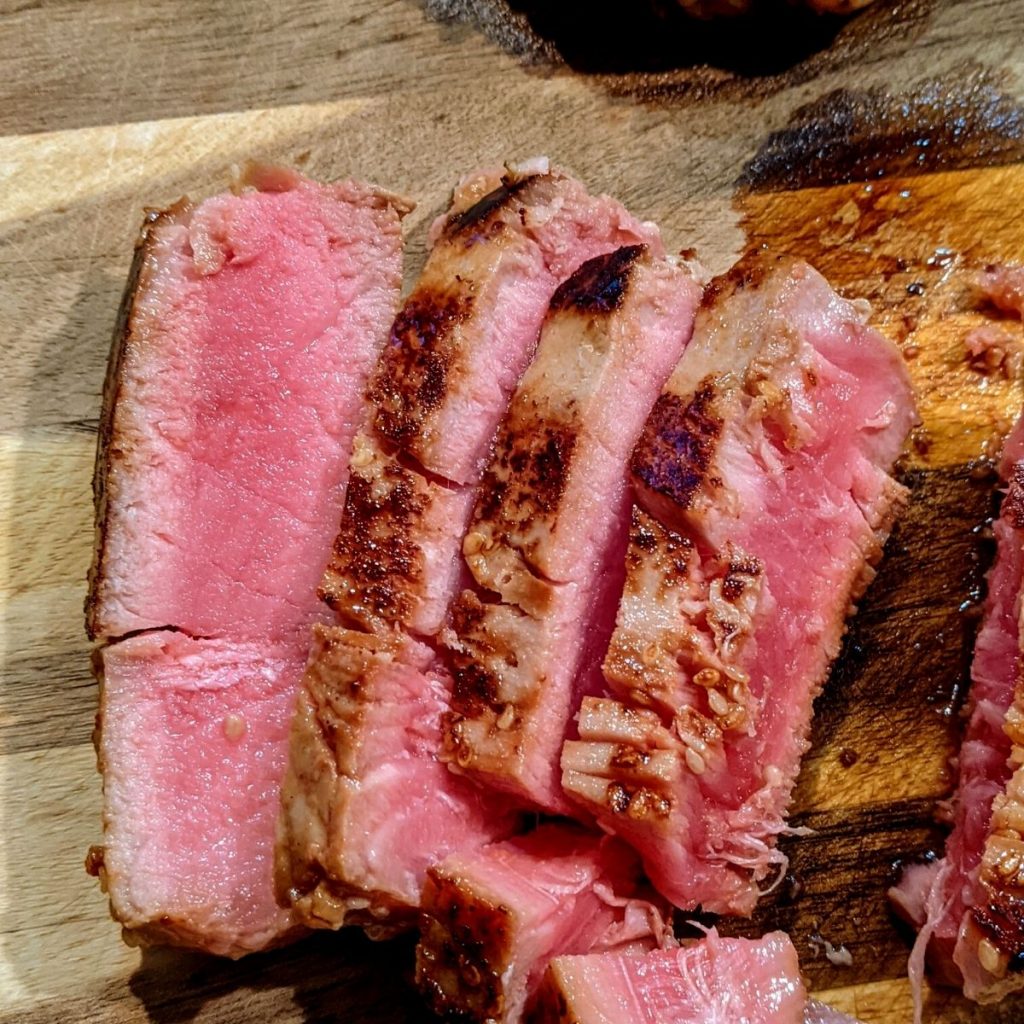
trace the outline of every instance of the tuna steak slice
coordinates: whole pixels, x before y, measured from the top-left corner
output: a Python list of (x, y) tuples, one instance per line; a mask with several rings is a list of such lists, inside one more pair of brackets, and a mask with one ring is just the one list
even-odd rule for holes
[(116, 919), (144, 940), (199, 946), (216, 954), (238, 956), (284, 939), (296, 925), (293, 916), (275, 905), (272, 882), (273, 837), (296, 683), (301, 676), (304, 656), (293, 642), (259, 643), (193, 639), (176, 632), (151, 632), (102, 649), (97, 656), (101, 685), (99, 763), (104, 775), (104, 850), (90, 853), (91, 869), (100, 875)]
[(796, 952), (788, 936), (778, 931), (757, 940), (723, 938), (713, 928), (705, 939), (685, 947), (655, 951), (640, 956), (612, 953), (559, 957), (550, 964), (539, 993), (535, 1024), (710, 1024), (803, 1024), (806, 998)]
[(277, 894), (311, 927), (337, 927), (346, 923), (364, 924), (375, 938), (413, 924), (428, 866), (456, 850), (470, 850), (514, 832), (516, 817), (468, 781), (454, 776), (436, 756), (441, 744), (440, 720), (449, 698), (447, 677), (430, 670), (434, 655), (427, 646), (395, 634), (375, 635), (318, 625), (292, 728), (288, 773), (283, 787), (276, 859)]
[(446, 724), (446, 752), (458, 768), (532, 806), (556, 812), (569, 808), (561, 788), (559, 755), (581, 695), (604, 687), (599, 667), (612, 629), (621, 583), (629, 513), (628, 459), (657, 394), (689, 339), (700, 290), (689, 272), (634, 245), (588, 261), (554, 294), (537, 350), (499, 430), (492, 462), (483, 479), (462, 552), (480, 592), (467, 590), (455, 601), (443, 639), (455, 679), (452, 710)]
[(417, 983), (437, 1014), (462, 1020), (508, 1024), (519, 1021), (552, 956), (627, 943), (634, 952), (639, 946), (654, 947), (665, 929), (659, 912), (652, 904), (633, 898), (640, 876), (638, 860), (628, 847), (609, 837), (598, 837), (566, 824), (547, 824), (524, 836), (471, 852), (459, 852), (429, 870), (423, 905), (425, 917), (416, 963)]
[(999, 518), (994, 525), (998, 554), (988, 578), (988, 592), (971, 670), (970, 717), (960, 753), (958, 787), (954, 802), (953, 826), (942, 861), (910, 867), (891, 897), (921, 930), (909, 965), (918, 1003), (926, 953), (931, 968), (943, 983), (963, 986), (965, 995), (980, 1002), (994, 1002), (1024, 985), (1024, 844), (1020, 837), (1024, 829), (1024, 690), (1021, 680), (1021, 592), (1024, 581), (1024, 418), (1020, 419), (1005, 443), (999, 470), (1007, 488)]
[[(308, 650), (308, 627), (318, 614), (316, 590), (343, 500), (350, 446), (362, 409), (365, 386), (397, 304), (401, 275), (401, 202), (356, 182), (322, 187), (284, 170), (253, 169), (246, 190), (152, 216), (144, 229), (111, 358), (96, 475), (98, 545), (87, 612), (89, 632), (112, 643), (97, 656), (105, 677), (98, 742), (104, 779), (105, 849), (91, 851), (90, 869), (105, 876), (114, 914), (140, 938), (179, 942), (238, 956), (283, 938), (294, 929), (294, 916), (277, 908), (273, 895), (273, 848), (277, 801), (287, 755), (287, 726)], [(118, 641), (116, 637), (162, 626), (169, 630)]]
[(261, 639), (302, 632), (316, 614), (316, 589), (330, 550), (342, 501), (351, 442), (362, 413), (362, 395), (396, 306), (401, 280), (401, 201), (359, 183), (319, 185), (287, 172), (262, 169), (250, 179), (262, 189), (219, 195), (194, 206), (186, 202), (147, 220), (110, 367), (96, 476), (98, 543), (86, 616), (90, 637), (108, 638), (170, 625), (197, 636)]
[(757, 253), (708, 286), (692, 340), (654, 409), (631, 461), (636, 494), (623, 595), (604, 668), (614, 698), (586, 698), (578, 723), (581, 740), (565, 744), (564, 788), (607, 827), (635, 844), (656, 887), (678, 907), (749, 914), (758, 896), (757, 883), (785, 858), (773, 848), (808, 739), (812, 703), (839, 648), (845, 618), (867, 584), (905, 492), (888, 474), (916, 417), (909, 381), (897, 348), (865, 324), (862, 313), (805, 263)]
[(646, 243), (658, 254), (662, 252), (657, 230), (632, 218), (621, 205), (606, 196), (592, 197), (576, 180), (554, 171), (500, 179), (484, 172), (469, 179), (456, 194), (452, 210), (437, 226), (435, 243), (419, 281), (395, 321), (388, 344), (369, 391), (372, 421), (356, 442), (352, 481), (338, 538), (320, 592), (347, 623), (369, 631), (395, 624), (428, 636), (437, 632), (461, 583), (459, 545), (493, 438), (512, 392), (534, 352), (542, 319), (557, 285), (586, 260), (625, 245)]

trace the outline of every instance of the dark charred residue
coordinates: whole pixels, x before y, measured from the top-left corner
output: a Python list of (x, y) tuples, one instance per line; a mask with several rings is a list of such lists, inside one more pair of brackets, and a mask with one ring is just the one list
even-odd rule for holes
[(803, 4), (772, 0), (755, 0), (743, 16), (700, 19), (690, 17), (676, 0), (640, 0), (626, 5), (620, 0), (563, 0), (557, 4), (541, 0), (426, 0), (426, 9), (435, 19), (471, 23), (504, 49), (531, 64), (564, 64), (576, 71), (597, 76), (612, 94), (652, 103), (696, 102), (711, 96), (760, 98), (867, 56), (903, 51), (923, 29), (934, 0), (906, 0), (900, 3), (877, 2), (853, 17), (817, 14)]
[(751, 557), (740, 559), (733, 559), (729, 564), (722, 585), (722, 594), (725, 600), (734, 603), (739, 599), (747, 588), (763, 571), (762, 563), (756, 558)]
[(507, 206), (513, 198), (538, 176), (534, 175), (516, 179), (503, 179), (499, 186), (465, 210), (452, 216), (444, 228), (444, 237), (451, 239), (483, 226), (493, 215)]
[(368, 393), (376, 408), (374, 424), (379, 434), (401, 450), (415, 450), (415, 442), (426, 417), (440, 406), (446, 393), (452, 355), (448, 341), (453, 330), (471, 316), (473, 300), (467, 286), (450, 292), (416, 291), (408, 299), (393, 324), (388, 344)]
[(456, 881), (442, 878), (429, 880), (425, 892), (425, 907), (428, 911), (423, 928), (423, 936), (417, 951), (417, 982), (436, 1014), (448, 1020), (471, 1020), (502, 1019), (505, 1002), (502, 976), (507, 967), (511, 947), (509, 915), (507, 908), (493, 905), (463, 890)]
[(727, 271), (713, 278), (705, 287), (701, 300), (701, 308), (710, 309), (722, 302), (735, 293), (750, 288), (757, 288), (775, 268), (777, 264), (785, 261), (789, 258), (781, 254), (765, 252), (756, 249), (745, 252), (737, 262)]
[(966, 67), (960, 75), (925, 81), (908, 92), (894, 94), (881, 88), (859, 91), (840, 89), (796, 110), (787, 127), (770, 135), (739, 176), (738, 185), (754, 191), (775, 191), (915, 175), (937, 171), (1014, 163), (1024, 159), (1024, 108), (995, 85), (989, 73)]
[(498, 652), (490, 639), (487, 623), (489, 606), (471, 591), (464, 591), (451, 607), (449, 625), (460, 640), (459, 648), (444, 647), (443, 654), (453, 678), (452, 706), (454, 710), (453, 723), (460, 716), (475, 717), (488, 708), (497, 710), (502, 706), (498, 698), (498, 677), (488, 666)]
[(348, 485), (341, 527), (319, 594), (338, 613), (364, 627), (370, 627), (382, 620), (391, 625), (404, 622), (411, 611), (411, 592), (423, 573), (419, 546), (411, 538), (411, 526), (423, 515), (427, 499), (420, 489), (417, 476), (394, 461), (389, 461), (376, 479), (369, 479), (358, 472), (353, 472)]
[(1008, 483), (1008, 488), (1003, 503), (1003, 511), (1011, 521), (1015, 529), (1024, 529), (1024, 462), (1017, 462), (1013, 467)]
[(713, 413), (715, 386), (713, 381), (705, 381), (687, 402), (677, 396), (667, 393), (659, 396), (631, 460), (631, 472), (638, 483), (652, 491), (667, 497), (680, 509), (689, 508), (698, 489), (705, 483), (711, 462), (722, 428), (722, 420)]
[(981, 931), (1001, 953), (1009, 957), (1009, 969), (1019, 971), (1024, 969), (1024, 897), (1013, 892), (999, 891), (987, 883), (984, 888), (988, 902), (972, 908), (971, 915), (975, 923)]
[(646, 246), (636, 245), (619, 248), (611, 253), (588, 260), (569, 278), (558, 287), (549, 305), (552, 312), (574, 309), (585, 314), (609, 314), (622, 304), (634, 268), (646, 250)]

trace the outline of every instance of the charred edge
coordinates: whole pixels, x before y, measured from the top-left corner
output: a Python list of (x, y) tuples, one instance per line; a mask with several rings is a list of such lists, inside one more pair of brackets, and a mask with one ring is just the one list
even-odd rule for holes
[(1024, 529), (1024, 460), (1014, 465), (1008, 481), (1008, 488), (1006, 496), (1003, 502), (1002, 510), (1014, 527), (1019, 530)]
[(502, 976), (508, 966), (510, 943), (509, 910), (503, 906), (495, 906), (464, 891), (454, 881), (430, 879), (427, 884), (424, 903), (429, 915), (423, 927), (423, 935), (417, 953), (417, 984), (436, 1014), (447, 1019), (464, 1019), (469, 1021), (502, 1020), (505, 1002)]
[(560, 983), (553, 975), (552, 968), (548, 969), (538, 992), (532, 1017), (536, 1024), (579, 1024), (579, 1019), (570, 1006), (566, 995)]
[(102, 409), (98, 431), (96, 457), (92, 482), (95, 518), (95, 533), (93, 559), (88, 575), (88, 589), (84, 607), (86, 632), (90, 640), (95, 640), (100, 632), (99, 611), (101, 602), (100, 591), (103, 580), (103, 563), (106, 541), (106, 522), (108, 507), (108, 476), (111, 463), (120, 459), (123, 454), (114, 443), (114, 418), (120, 391), (124, 362), (131, 343), (133, 311), (136, 298), (143, 284), (143, 269), (152, 250), (155, 230), (161, 225), (181, 216), (189, 207), (188, 200), (183, 198), (167, 210), (147, 210), (136, 244), (132, 262), (115, 322), (102, 394)]
[(482, 484), (478, 520), (496, 520), (505, 509), (518, 522), (535, 513), (549, 514), (556, 511), (565, 489), (569, 467), (577, 440), (576, 432), (570, 425), (546, 422), (539, 417), (532, 422), (517, 419), (498, 441), (494, 461)]
[(729, 563), (722, 585), (722, 594), (726, 601), (735, 603), (750, 584), (752, 579), (761, 575), (763, 567), (760, 561), (752, 556), (744, 559), (734, 559)]
[(631, 787), (620, 781), (613, 781), (608, 786), (605, 799), (606, 806), (617, 816), (635, 820), (664, 819), (670, 815), (672, 808), (672, 801), (669, 797), (642, 786)]
[(636, 571), (649, 564), (649, 557), (658, 553), (679, 578), (685, 578), (689, 570), (689, 556), (693, 549), (693, 543), (689, 538), (668, 529), (638, 508), (634, 507), (633, 511), (627, 558), (628, 567)]
[(971, 910), (972, 918), (984, 937), (992, 943), (998, 951), (1008, 957), (1007, 971), (1014, 973), (1024, 972), (1024, 897), (995, 891), (990, 885), (985, 885), (989, 899), (986, 906), (977, 906)]
[(457, 292), (443, 293), (427, 291), (415, 291), (406, 302), (393, 324), (388, 344), (368, 393), (369, 398), (376, 408), (374, 424), (379, 434), (400, 449), (410, 448), (421, 430), (424, 419), (441, 405), (445, 396), (452, 357), (447, 342), (454, 329), (470, 317), (473, 304), (472, 295)]
[(474, 717), (487, 708), (498, 711), (502, 706), (498, 698), (498, 676), (488, 669), (489, 656), (497, 653), (486, 640), (488, 607), (472, 592), (466, 591), (453, 603), (450, 613), (450, 626), (469, 650), (465, 651), (445, 647), (444, 651), (453, 680), (452, 705), (459, 714), (451, 717), (450, 725), (455, 728), (460, 715)]
[(537, 179), (539, 174), (513, 180), (503, 177), (501, 185), (465, 210), (452, 216), (447, 223), (443, 233), (445, 238), (453, 239), (483, 225), (529, 185)]
[(715, 384), (711, 379), (704, 381), (686, 405), (678, 396), (663, 393), (657, 401), (631, 460), (631, 471), (636, 482), (668, 498), (681, 509), (689, 508), (697, 491), (705, 481), (723, 424), (711, 411), (715, 394)]
[(778, 264), (783, 262), (788, 258), (780, 254), (768, 253), (755, 250), (745, 254), (726, 272), (713, 278), (705, 288), (701, 301), (701, 308), (706, 310), (714, 307), (724, 300), (740, 291), (759, 287)]
[(551, 312), (574, 309), (582, 313), (597, 314), (609, 314), (622, 305), (635, 266), (646, 251), (646, 245), (635, 245), (620, 248), (611, 253), (588, 260), (569, 278), (558, 287), (550, 303)]
[(427, 498), (418, 491), (416, 476), (391, 461), (384, 471), (383, 495), (378, 491), (373, 481), (355, 472), (350, 476), (341, 528), (319, 592), (322, 599), (334, 610), (363, 624), (363, 617), (356, 608), (393, 624), (405, 621), (411, 610), (411, 594), (423, 574), (419, 547), (411, 540), (412, 526), (425, 512)]

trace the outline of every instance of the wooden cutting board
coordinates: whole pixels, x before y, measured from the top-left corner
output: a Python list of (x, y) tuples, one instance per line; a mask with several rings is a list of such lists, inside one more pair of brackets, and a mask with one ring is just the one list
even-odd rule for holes
[[(920, 393), (923, 422), (905, 461), (913, 496), (818, 709), (813, 746), (798, 787), (795, 814), (815, 835), (789, 843), (792, 874), (740, 930), (790, 929), (810, 980), (824, 997), (871, 1024), (904, 1024), (912, 1012), (904, 971), (908, 937), (890, 919), (883, 897), (899, 860), (942, 846), (932, 807), (946, 792), (984, 569), (992, 556), (983, 529), (994, 503), (986, 457), (1023, 400), (1020, 382), (975, 373), (963, 358), (965, 332), (992, 317), (969, 293), (970, 272), (988, 261), (1023, 259), (1024, 116), (1014, 97), (1024, 51), (1024, 4), (915, 2), (880, 5), (839, 37), (831, 49), (787, 72), (749, 80), (728, 71), (623, 78), (522, 63), (470, 24), (432, 21), (413, 1), (219, 3), (53, 0), (0, 6), (0, 488), (0, 1022), (344, 1021), (354, 1024), (427, 1020), (408, 984), (410, 943), (371, 945), (358, 934), (320, 935), (288, 949), (232, 963), (175, 951), (124, 946), (82, 858), (99, 834), (100, 789), (89, 739), (95, 702), (80, 611), (91, 544), (90, 480), (100, 389), (111, 328), (142, 208), (220, 189), (234, 165), (252, 156), (297, 164), (316, 177), (365, 176), (411, 195), (420, 205), (407, 222), (410, 277), (422, 262), (426, 228), (458, 175), (472, 166), (543, 152), (660, 224), (671, 247), (696, 247), (712, 269), (723, 270), (745, 245), (765, 243), (810, 258), (847, 294), (872, 300), (876, 322), (903, 347)], [(1024, 1003), (980, 1010), (942, 993), (928, 1003), (933, 1022), (1020, 1021)], [(821, 954), (817, 936), (850, 949), (852, 967), (832, 966)], [(520, 45), (504, 22), (490, 34)], [(487, 20), (489, 0), (466, 4)]]

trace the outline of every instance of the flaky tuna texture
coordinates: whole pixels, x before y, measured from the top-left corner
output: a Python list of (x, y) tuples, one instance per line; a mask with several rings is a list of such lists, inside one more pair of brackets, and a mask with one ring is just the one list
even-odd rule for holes
[(820, 275), (800, 261), (757, 253), (708, 286), (691, 341), (655, 407), (631, 463), (636, 494), (623, 595), (604, 669), (613, 697), (584, 699), (577, 742), (567, 742), (563, 755), (564, 788), (607, 827), (635, 844), (656, 887), (679, 907), (745, 914), (753, 910), (760, 882), (785, 859), (774, 847), (808, 739), (812, 703), (839, 648), (846, 618), (868, 581), (905, 492), (889, 474), (916, 416), (908, 377), (897, 348), (865, 324), (861, 310), (836, 295)]
[(180, 633), (154, 632), (130, 638), (96, 652), (101, 683), (99, 765), (104, 774), (104, 848), (91, 851), (89, 866), (101, 879), (115, 917), (136, 939), (198, 946), (214, 953), (236, 957), (285, 939), (297, 929), (294, 917), (274, 902), (272, 878), (274, 827), (296, 686), (305, 656), (293, 643), (258, 643), (192, 639)]
[(758, 940), (722, 938), (713, 928), (704, 940), (679, 948), (638, 955), (608, 954), (557, 957), (548, 968), (539, 995), (535, 1024), (701, 1024), (803, 1024), (806, 998), (796, 951), (787, 935), (775, 931)]
[(953, 826), (942, 861), (910, 869), (889, 896), (920, 931), (909, 964), (920, 1019), (920, 994), (926, 957), (934, 979), (947, 984), (962, 984), (968, 998), (993, 1003), (1024, 984), (1024, 910), (1021, 903), (1024, 881), (1024, 771), (1024, 689), (1020, 684), (1021, 590), (1024, 579), (1024, 418), (1020, 419), (1005, 443), (999, 470), (1007, 488), (1000, 515), (993, 527), (998, 551), (988, 578), (988, 591), (972, 664), (968, 724), (960, 753), (958, 786), (953, 805)]
[(588, 261), (556, 291), (542, 329), (536, 357), (524, 376), (499, 431), (490, 466), (483, 478), (462, 550), (477, 589), (465, 591), (454, 604), (442, 638), (455, 680), (451, 714), (446, 721), (446, 745), (455, 767), (533, 807), (563, 813), (569, 806), (561, 789), (560, 752), (581, 696), (603, 687), (600, 665), (613, 625), (627, 535), (629, 457), (652, 404), (690, 336), (700, 290), (689, 272), (634, 245)]
[(148, 220), (138, 252), (137, 276), (129, 290), (111, 361), (96, 478), (98, 545), (86, 615), (90, 636), (108, 638), (143, 629), (173, 626), (195, 635), (255, 639), (299, 632), (311, 622), (317, 608), (316, 591), (336, 530), (351, 443), (362, 409), (362, 393), (395, 311), (401, 280), (401, 215), (410, 207), (384, 192), (353, 182), (322, 186), (287, 172), (257, 169), (252, 179), (264, 189), (215, 196), (195, 206), (185, 202)]
[(656, 254), (663, 252), (656, 227), (639, 222), (609, 196), (590, 196), (579, 182), (559, 172), (540, 169), (522, 175), (481, 173), (465, 180), (456, 193), (451, 211), (435, 229), (433, 247), (421, 276), (392, 325), (391, 337), (369, 388), (370, 422), (356, 443), (352, 482), (334, 552), (322, 585), (322, 595), (348, 624), (372, 631), (397, 624), (423, 635), (435, 634), (463, 580), (459, 547), (473, 504), (474, 492), (511, 394), (534, 353), (541, 323), (557, 285), (588, 259), (626, 245), (647, 244)]
[(639, 863), (630, 849), (613, 838), (596, 836), (569, 824), (547, 824), (524, 836), (473, 851), (460, 851), (429, 871), (423, 905), (425, 916), (416, 962), (416, 982), (436, 1013), (462, 1020), (508, 1024), (519, 1022), (552, 956), (621, 946), (635, 952), (673, 941), (658, 907), (634, 896), (640, 879)]
[(318, 624), (292, 727), (288, 770), (283, 786), (276, 858), (276, 882), (279, 899), (311, 927), (338, 927), (347, 923), (363, 924), (374, 938), (414, 925), (428, 866), (456, 851), (470, 851), (513, 832), (517, 819), (500, 803), (449, 771), (439, 759), (441, 714), (448, 704), (450, 681), (432, 669), (433, 653), (424, 644), (396, 635), (373, 635)]

